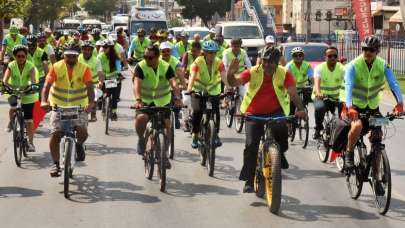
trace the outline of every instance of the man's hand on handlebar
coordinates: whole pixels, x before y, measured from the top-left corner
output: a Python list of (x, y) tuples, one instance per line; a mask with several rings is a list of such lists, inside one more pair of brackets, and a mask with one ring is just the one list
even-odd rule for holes
[(143, 107), (144, 105), (144, 103), (140, 100), (136, 100), (134, 106), (132, 106), (136, 109), (139, 109)]
[(302, 119), (306, 119), (307, 117), (307, 112), (304, 110), (297, 110), (295, 114), (296, 117)]
[(394, 107), (393, 112), (393, 114), (396, 116), (400, 116), (404, 114), (403, 104), (398, 104)]

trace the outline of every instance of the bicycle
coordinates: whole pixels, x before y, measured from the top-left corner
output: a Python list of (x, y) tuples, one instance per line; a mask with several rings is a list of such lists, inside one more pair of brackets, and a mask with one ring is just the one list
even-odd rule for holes
[[(325, 114), (323, 122), (323, 129), (320, 133), (320, 137), (316, 140), (316, 144), (318, 153), (318, 157), (319, 159), (322, 163), (326, 163), (328, 161), (331, 150), (332, 145), (331, 138), (332, 138), (333, 124), (337, 118), (335, 114), (335, 110), (333, 110), (333, 112), (328, 110)], [(336, 102), (338, 102), (328, 97), (325, 97), (321, 100), (325, 101)]]
[(73, 178), (73, 172), (76, 162), (77, 155), (76, 152), (76, 143), (77, 141), (76, 130), (74, 127), (74, 121), (77, 121), (84, 110), (82, 107), (72, 107), (66, 108), (56, 107), (52, 107), (52, 110), (58, 113), (58, 117), (61, 125), (61, 139), (59, 147), (62, 151), (62, 160), (63, 168), (62, 166), (64, 181), (64, 196), (67, 200), (69, 197), (69, 189), (70, 179)]
[(278, 117), (273, 117), (253, 116), (249, 115), (244, 117), (248, 120), (263, 122), (265, 122), (265, 133), (261, 138), (259, 147), (258, 158), (254, 180), (254, 190), (257, 197), (263, 198), (266, 194), (267, 205), (271, 213), (278, 213), (281, 204), (282, 188), (281, 157), (278, 145), (273, 136), (271, 129), (271, 125), (274, 123), (296, 121), (296, 116)]
[[(216, 114), (213, 110), (212, 104), (210, 100), (211, 97), (217, 97), (215, 96), (211, 96), (205, 92), (192, 92), (194, 96), (198, 97), (202, 100), (204, 105), (203, 110), (203, 116), (200, 125), (201, 128), (199, 134), (197, 135), (198, 141), (198, 149), (200, 156), (201, 162), (199, 163), (203, 166), (208, 166), (208, 175), (212, 177), (214, 175), (216, 150), (215, 140), (218, 136), (217, 137), (216, 124), (216, 120), (215, 116)], [(208, 160), (208, 165), (206, 164)]]
[(170, 120), (170, 131), (172, 136), (170, 140), (169, 153), (169, 158), (173, 160), (174, 158), (174, 137), (175, 121), (175, 115), (174, 111), (171, 111)]
[(242, 97), (240, 94), (239, 88), (236, 87), (231, 91), (227, 93), (224, 95), (224, 99), (228, 100), (228, 104), (225, 110), (225, 118), (227, 127), (230, 128), (232, 127), (232, 123), (234, 122), (234, 126), (235, 130), (237, 133), (241, 133), (244, 123), (244, 119), (240, 114), (240, 106), (242, 101)]
[(381, 128), (388, 125), (390, 121), (403, 118), (387, 113), (387, 116), (377, 115), (372, 115), (368, 113), (364, 114), (360, 114), (360, 119), (366, 120), (369, 122), (370, 130), (370, 139), (371, 149), (369, 153), (363, 139), (367, 132), (363, 131), (358, 141), (355, 146), (354, 155), (354, 165), (353, 169), (349, 169), (345, 168), (347, 188), (352, 199), (357, 199), (361, 194), (364, 182), (369, 182), (373, 193), (375, 205), (379, 214), (384, 215), (388, 212), (390, 206), (392, 185), (390, 165), (387, 154), (385, 150), (385, 144), (382, 143), (383, 135)]
[(145, 131), (144, 135), (146, 144), (145, 147), (145, 153), (143, 159), (144, 159), (145, 175), (148, 180), (152, 180), (154, 172), (154, 165), (157, 164), (158, 171), (158, 175), (160, 180), (160, 191), (164, 192), (166, 188), (166, 174), (167, 150), (167, 135), (165, 132), (165, 117), (172, 110), (167, 107), (144, 107), (135, 110), (147, 113), (150, 119)]
[(116, 89), (118, 86), (118, 82), (116, 79), (113, 79), (109, 80), (104, 80), (104, 85), (105, 89), (102, 100), (102, 113), (103, 119), (105, 122), (105, 134), (108, 135), (109, 133), (109, 123), (111, 119), (112, 115), (112, 97), (111, 90)]
[(1, 93), (8, 94), (16, 98), (17, 104), (15, 110), (15, 114), (11, 120), (11, 123), (13, 123), (13, 138), (14, 158), (15, 162), (18, 167), (21, 167), (22, 156), (28, 157), (27, 153), (28, 149), (28, 142), (27, 133), (25, 125), (24, 115), (22, 107), (22, 97), (26, 95), (32, 94), (38, 92), (40, 86), (36, 84), (32, 84), (24, 88), (13, 88), (2, 83), (1, 84), (2, 89)]
[[(289, 133), (290, 141), (293, 142), (295, 138), (296, 134), (297, 129), (298, 130), (299, 136), (299, 140), (304, 142), (302, 143), (304, 143), (302, 147), (304, 149), (306, 148), (308, 144), (309, 134), (309, 120), (310, 119), (307, 118), (303, 119), (299, 119), (295, 122), (292, 122), (289, 127)], [(312, 87), (310, 86), (306, 86), (304, 87), (299, 89), (298, 94), (300, 98), (303, 103), (305, 111), (308, 113), (308, 111), (307, 107), (309, 102), (308, 99), (309, 98), (312, 92)]]

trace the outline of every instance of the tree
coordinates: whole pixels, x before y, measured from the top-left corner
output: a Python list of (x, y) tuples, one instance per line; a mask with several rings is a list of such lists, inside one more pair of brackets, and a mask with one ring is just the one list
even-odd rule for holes
[(10, 18), (21, 17), (25, 15), (27, 10), (30, 6), (31, 2), (31, 0), (0, 0), (0, 40), (4, 39), (3, 38), (4, 20), (6, 18)]
[(225, 16), (226, 12), (230, 10), (231, 2), (233, 0), (176, 0), (180, 6), (185, 6), (182, 10), (182, 16), (187, 19), (192, 19), (197, 16), (200, 17), (204, 24), (204, 25), (208, 27), (208, 23), (216, 12), (220, 16)]
[(81, 0), (80, 2), (82, 7), (88, 12), (93, 15), (103, 16), (105, 18), (110, 15), (110, 13), (116, 10), (117, 0)]

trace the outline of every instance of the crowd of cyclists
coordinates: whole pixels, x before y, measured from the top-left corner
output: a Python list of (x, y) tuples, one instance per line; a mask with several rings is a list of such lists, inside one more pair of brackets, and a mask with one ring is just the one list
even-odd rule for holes
[[(12, 25), (2, 43), (0, 55), (0, 63), (7, 62), (2, 79), (4, 84), (13, 87), (24, 87), (38, 83), (41, 89), (36, 93), (25, 96), (22, 101), (29, 140), (29, 151), (35, 152), (33, 118), (34, 102), (41, 101), (41, 108), (81, 106), (86, 110), (75, 123), (78, 140), (76, 147), (78, 161), (85, 161), (84, 144), (88, 136), (87, 128), (88, 120), (97, 121), (97, 102), (95, 98), (95, 88), (106, 91), (104, 81), (112, 79), (123, 80), (121, 72), (136, 64), (131, 70), (134, 100), (134, 108), (139, 109), (148, 106), (167, 106), (174, 107), (176, 130), (181, 127), (179, 111), (185, 106), (191, 116), (190, 123), (184, 123), (184, 131), (191, 131), (192, 137), (191, 148), (198, 148), (198, 135), (205, 105), (205, 99), (209, 99), (215, 114), (215, 127), (216, 131), (215, 146), (219, 148), (222, 144), (220, 137), (220, 109), (229, 105), (226, 100), (221, 100), (223, 94), (238, 87), (244, 96), (239, 110), (244, 115), (271, 117), (294, 115), (298, 118), (308, 118), (308, 114), (298, 93), (304, 86), (313, 85), (313, 93), (303, 98), (313, 101), (315, 109), (315, 128), (314, 139), (319, 138), (323, 127), (323, 119), (326, 112), (338, 110), (341, 127), (349, 127), (345, 157), (345, 168), (353, 167), (353, 149), (362, 131), (368, 131), (367, 123), (360, 119), (359, 115), (366, 112), (378, 113), (386, 81), (393, 92), (397, 103), (393, 110), (395, 115), (403, 115), (403, 101), (400, 89), (392, 70), (385, 60), (378, 56), (382, 44), (377, 36), (367, 36), (361, 44), (362, 54), (345, 66), (338, 61), (338, 49), (330, 45), (325, 51), (325, 61), (313, 69), (305, 57), (304, 49), (297, 47), (291, 50), (292, 60), (286, 64), (284, 55), (272, 36), (266, 37), (266, 46), (260, 52), (256, 62), (252, 63), (246, 52), (242, 47), (242, 40), (236, 37), (228, 44), (221, 35), (212, 30), (205, 38), (197, 34), (190, 38), (185, 31), (175, 35), (165, 30), (157, 30), (145, 31), (142, 27), (138, 30), (135, 38), (129, 42), (121, 29), (116, 34), (107, 36), (98, 29), (89, 30), (83, 29), (72, 32), (65, 31), (57, 40), (49, 28), (38, 34), (28, 34)], [(243, 192), (252, 192), (260, 140), (264, 133), (264, 123), (247, 120), (245, 128), (246, 139), (243, 155), (243, 165), (239, 179), (245, 181)], [(61, 170), (59, 162), (60, 120), (56, 112), (50, 111), (51, 138), (49, 144), (53, 162), (50, 175), (55, 178), (60, 175)], [(288, 127), (286, 123), (281, 122), (273, 124), (272, 131), (281, 153), (281, 167), (286, 170), (289, 166), (285, 153), (288, 149)], [(135, 128), (138, 136), (137, 151), (141, 156), (145, 153), (145, 128), (150, 119), (147, 113), (137, 110), (135, 120)], [(118, 120), (117, 109), (121, 91), (121, 85), (108, 91), (112, 96), (112, 120)], [(8, 96), (10, 120), (14, 116), (15, 98)], [(176, 136), (170, 134), (170, 116), (166, 116), (165, 126), (168, 138)], [(11, 120), (5, 129), (10, 132), (13, 126)], [(171, 167), (170, 160), (166, 160), (167, 169)]]

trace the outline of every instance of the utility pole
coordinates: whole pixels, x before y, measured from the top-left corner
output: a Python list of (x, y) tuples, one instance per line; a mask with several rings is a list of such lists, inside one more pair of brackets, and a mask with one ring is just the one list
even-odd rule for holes
[(311, 29), (311, 0), (306, 0), (307, 2), (306, 10), (307, 8), (306, 17), (306, 27), (307, 25), (306, 32), (306, 42), (309, 42), (310, 41)]
[(234, 0), (228, 0), (231, 1), (231, 7), (230, 16), (230, 20), (233, 21), (235, 20), (235, 4)]
[(168, 13), (168, 0), (165, 0), (164, 2), (164, 6), (166, 18), (169, 18), (170, 20)]

